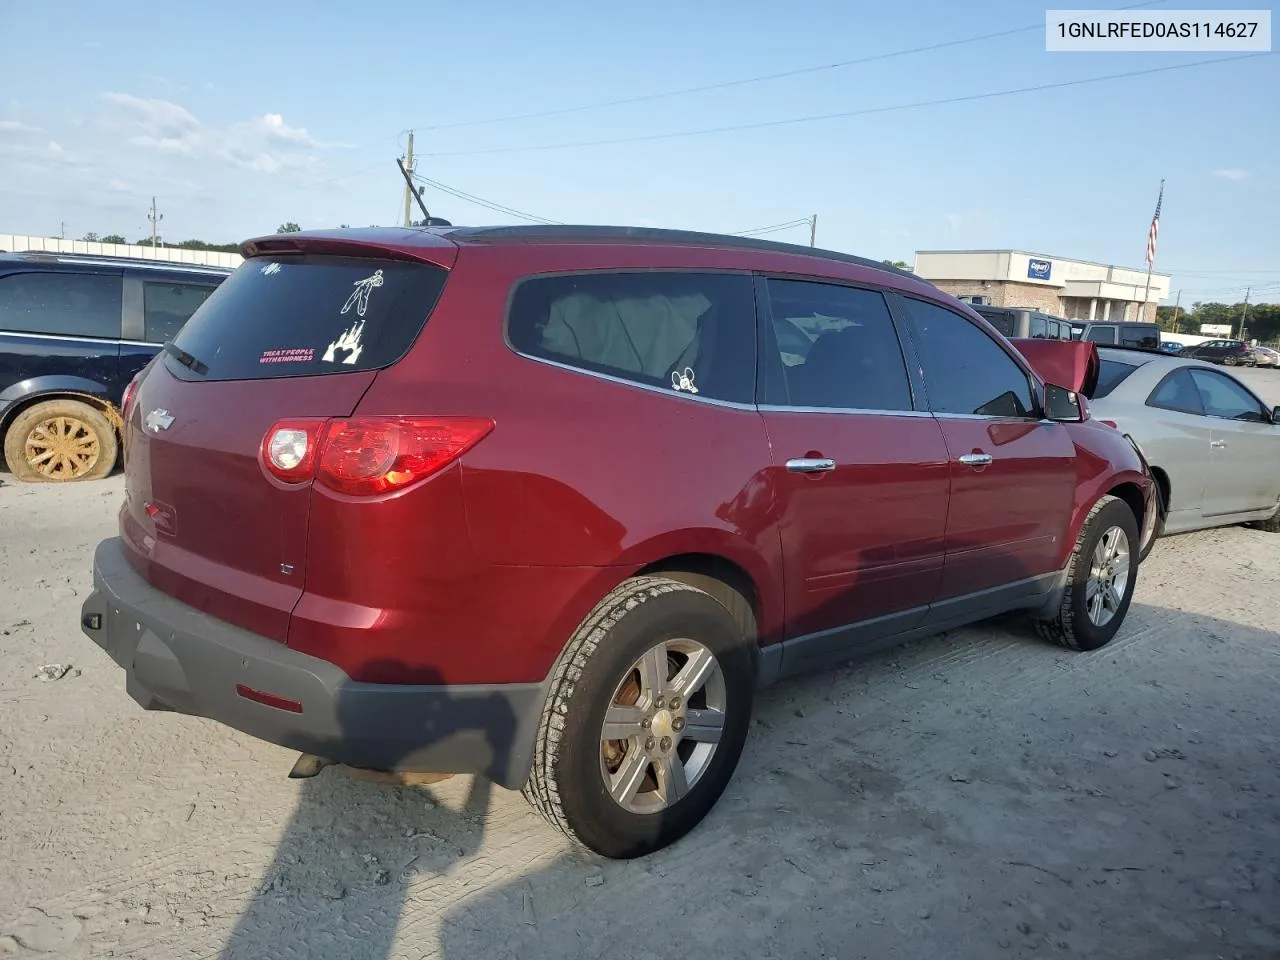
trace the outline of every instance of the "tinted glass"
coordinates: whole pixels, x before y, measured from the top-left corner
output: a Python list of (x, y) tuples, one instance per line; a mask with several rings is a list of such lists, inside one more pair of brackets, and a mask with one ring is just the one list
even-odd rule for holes
[(1049, 335), (1046, 320), (1043, 316), (1032, 314), (1029, 320), (1029, 328), (1028, 335), (1032, 338), (1045, 338)]
[(1152, 394), (1148, 401), (1151, 406), (1192, 414), (1203, 414), (1204, 410), (1199, 392), (1188, 368), (1183, 368), (1167, 377)]
[(149, 281), (144, 283), (144, 340), (154, 343), (163, 343), (173, 338), (195, 311), (215, 290), (216, 286)]
[(1112, 326), (1106, 326), (1104, 327), (1094, 327), (1089, 329), (1087, 339), (1094, 342), (1109, 344), (1116, 344), (1116, 328)]
[(534, 278), (522, 282), (515, 291), (508, 322), (508, 340), (517, 351), (663, 389), (737, 402), (754, 401), (755, 349), (754, 283), (748, 275), (650, 271), (587, 274)]
[(110, 339), (119, 339), (121, 335), (122, 280), (119, 276), (45, 272), (16, 274), (0, 278), (0, 330)]
[(315, 256), (277, 259), (256, 258), (246, 262), (210, 296), (173, 340), (165, 364), (178, 377), (214, 380), (262, 379), (348, 372), (378, 368), (397, 361), (417, 338), (443, 287), (448, 272), (428, 264)]
[(1107, 396), (1125, 379), (1136, 370), (1136, 366), (1102, 358), (1100, 362), (1100, 370), (1097, 385), (1091, 398), (1102, 398)]
[(1152, 326), (1133, 324), (1126, 324), (1121, 327), (1120, 332), (1121, 344), (1125, 346), (1153, 350), (1158, 349), (1160, 341), (1158, 329)]
[(1007, 337), (1014, 337), (1016, 333), (1015, 315), (1010, 311), (981, 309), (977, 311), (1002, 334)]
[(911, 391), (901, 347), (884, 297), (878, 292), (817, 282), (769, 279), (768, 290), (776, 342), (784, 372), (786, 397), (777, 399), (795, 406), (895, 411), (912, 410)]
[(1191, 371), (1192, 377), (1199, 392), (1205, 412), (1209, 416), (1257, 422), (1269, 422), (1266, 410), (1246, 389), (1228, 377), (1213, 371), (1196, 369)]
[(988, 334), (962, 316), (934, 304), (908, 298), (907, 302), (917, 335), (931, 408), (938, 413), (1012, 417), (1032, 417), (1034, 408), (1030, 381), (1021, 368)]

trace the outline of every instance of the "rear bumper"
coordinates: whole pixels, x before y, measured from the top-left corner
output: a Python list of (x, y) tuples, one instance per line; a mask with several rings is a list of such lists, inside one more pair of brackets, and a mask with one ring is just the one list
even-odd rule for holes
[[(527, 779), (547, 684), (455, 685), (401, 685), (355, 682), (336, 666), (209, 616), (155, 589), (128, 563), (121, 540), (114, 538), (101, 542), (94, 557), (94, 590), (82, 606), (82, 630), (125, 670), (127, 692), (145, 709), (170, 710), (215, 720), (268, 742), (354, 766), (378, 770), (479, 774), (515, 790)], [(292, 702), (286, 710), (244, 697), (237, 686)]]

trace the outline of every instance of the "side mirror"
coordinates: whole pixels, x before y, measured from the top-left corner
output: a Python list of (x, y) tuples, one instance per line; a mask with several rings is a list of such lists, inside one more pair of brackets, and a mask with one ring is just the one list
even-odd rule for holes
[(1272, 409), (1272, 420), (1274, 424), (1280, 424), (1280, 406), (1277, 406)]
[(1056, 422), (1082, 422), (1085, 418), (1084, 408), (1078, 394), (1063, 387), (1052, 384), (1045, 384), (1043, 399), (1043, 410), (1045, 419)]

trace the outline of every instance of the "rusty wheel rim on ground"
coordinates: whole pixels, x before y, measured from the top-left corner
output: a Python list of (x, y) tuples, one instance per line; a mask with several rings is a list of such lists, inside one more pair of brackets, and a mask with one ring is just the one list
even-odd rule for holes
[(627, 812), (642, 814), (660, 813), (684, 797), (701, 780), (718, 748), (725, 723), (727, 700), (725, 677), (715, 656), (705, 646), (689, 639), (673, 639), (656, 643), (630, 667), (617, 687), (606, 712), (601, 733), (600, 773), (613, 800)]
[(101, 443), (96, 431), (89, 424), (72, 416), (60, 415), (49, 418), (34, 425), (28, 434), (24, 447), (24, 455), (29, 466), (49, 480), (71, 480), (87, 475), (97, 463), (101, 452)]

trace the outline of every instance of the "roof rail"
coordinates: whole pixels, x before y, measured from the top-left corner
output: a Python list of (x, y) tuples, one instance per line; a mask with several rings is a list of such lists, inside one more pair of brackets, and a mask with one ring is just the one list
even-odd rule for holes
[(915, 274), (876, 260), (830, 250), (750, 237), (671, 229), (617, 226), (561, 225), (531, 225), (496, 227), (463, 227), (441, 230), (442, 235), (464, 242), (633, 242), (730, 248), (789, 254), (857, 265), (911, 278), (930, 286), (934, 285)]
[(144, 269), (171, 270), (229, 274), (235, 268), (209, 264), (195, 264), (179, 261), (157, 260), (120, 256), (85, 254), (66, 254), (53, 251), (37, 250), (16, 251), (14, 255), (31, 260), (76, 264), (118, 265)]

